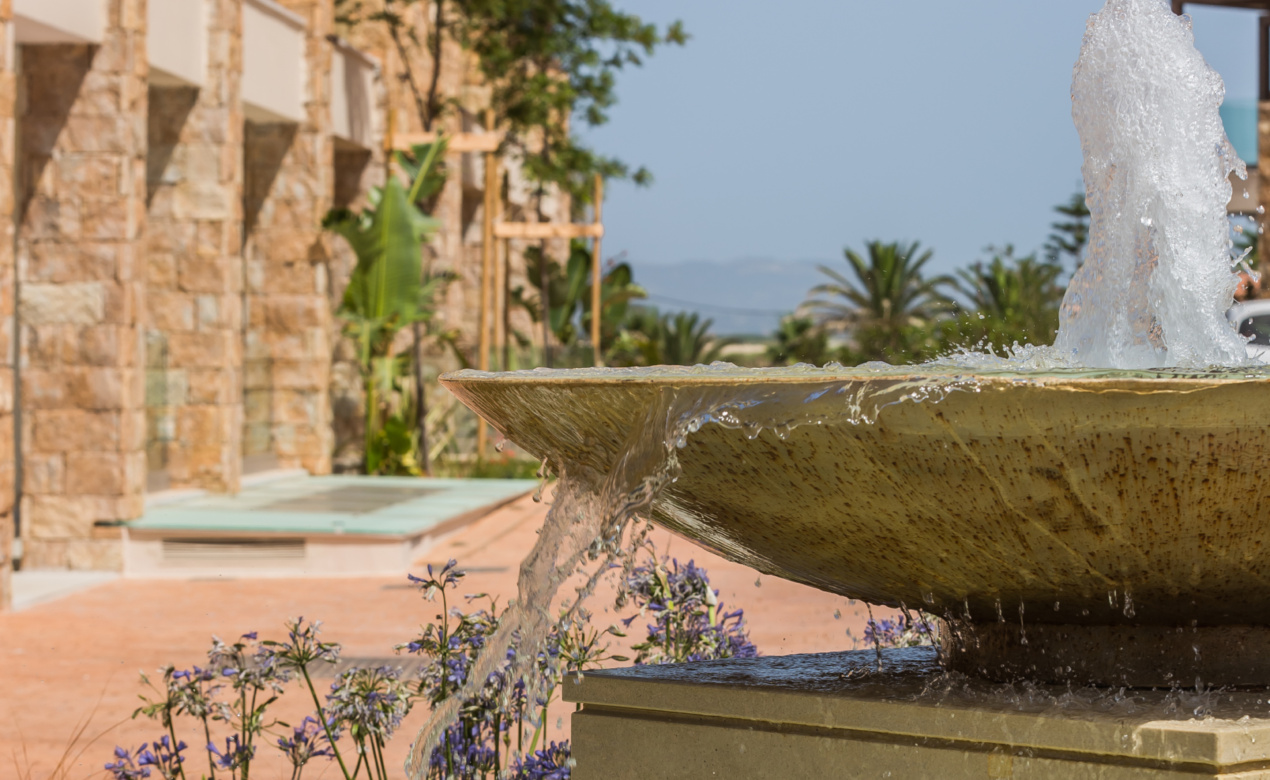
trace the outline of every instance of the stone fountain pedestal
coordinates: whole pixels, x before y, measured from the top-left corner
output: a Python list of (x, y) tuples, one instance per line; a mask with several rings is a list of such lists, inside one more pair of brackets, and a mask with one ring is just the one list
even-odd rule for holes
[(1127, 690), (1025, 685), (1002, 686), (939, 673), (932, 648), (885, 651), (881, 673), (873, 651), (750, 659), (593, 672), (564, 685), (565, 699), (581, 706), (571, 719), (576, 780), (671, 778), (878, 778), (950, 780), (975, 779), (1151, 780), (1211, 778), (1270, 779), (1270, 690), (1229, 692)]

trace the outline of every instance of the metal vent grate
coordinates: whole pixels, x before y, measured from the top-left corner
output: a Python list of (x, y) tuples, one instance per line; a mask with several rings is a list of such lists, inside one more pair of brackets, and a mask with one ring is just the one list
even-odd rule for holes
[(362, 515), (402, 503), (418, 499), (438, 492), (438, 488), (406, 486), (371, 487), (362, 485), (352, 485), (339, 487), (297, 496), (280, 499), (259, 508), (267, 511), (309, 513), (331, 513), (351, 515)]
[(164, 564), (177, 565), (203, 563), (230, 564), (237, 566), (292, 564), (302, 563), (306, 555), (304, 539), (163, 539), (162, 544), (162, 559)]

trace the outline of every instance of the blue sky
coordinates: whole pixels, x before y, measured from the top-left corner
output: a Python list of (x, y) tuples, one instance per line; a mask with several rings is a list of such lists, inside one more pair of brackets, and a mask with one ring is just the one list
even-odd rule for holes
[[(680, 18), (693, 37), (686, 47), (660, 50), (643, 68), (621, 74), (611, 123), (584, 135), (598, 149), (652, 169), (657, 181), (648, 189), (614, 183), (606, 204), (605, 255), (624, 252), (639, 271), (660, 264), (707, 261), (724, 269), (743, 260), (796, 264), (796, 260), (840, 263), (842, 248), (871, 238), (920, 240), (936, 252), (931, 270), (946, 271), (977, 259), (986, 245), (1011, 242), (1026, 253), (1042, 244), (1053, 218), (1051, 208), (1080, 188), (1080, 146), (1070, 118), (1070, 79), (1086, 20), (1102, 0), (911, 0), (907, 2), (814, 0), (762, 3), (751, 0), (618, 0), (618, 6), (658, 23)], [(1230, 99), (1255, 98), (1256, 17), (1253, 12), (1191, 7), (1199, 48), (1226, 80)], [(744, 305), (788, 309), (798, 304), (775, 292)], [(710, 300), (707, 289), (678, 290), (679, 299)]]

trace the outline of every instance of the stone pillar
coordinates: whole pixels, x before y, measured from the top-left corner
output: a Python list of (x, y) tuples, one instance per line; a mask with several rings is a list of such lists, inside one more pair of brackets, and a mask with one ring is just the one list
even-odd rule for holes
[[(342, 334), (342, 322), (333, 316), (331, 326), (332, 352), (330, 387), (333, 421), (333, 469), (338, 472), (359, 472), (363, 462), (364, 436), (364, 395), (356, 344)], [(357, 148), (337, 141), (334, 153), (334, 207), (360, 211), (368, 206), (366, 195), (374, 187), (383, 186), (385, 170), (383, 148), (371, 150)], [(337, 239), (331, 242), (329, 303), (332, 313), (338, 309), (358, 258), (345, 241)], [(385, 106), (379, 105), (378, 109), (381, 116)]]
[(281, 4), (306, 19), (307, 94), (304, 120), (300, 125), (247, 123), (244, 141), (246, 246), (245, 250), (246, 326), (244, 365), (244, 469), (265, 467), (304, 468), (315, 474), (330, 473), (333, 445), (332, 418), (329, 391), (331, 355), (331, 311), (328, 299), (329, 239), (319, 226), (332, 201), (332, 142), (329, 130), (329, 82), (331, 45), (326, 36), (333, 30), (333, 4), (316, 0), (287, 0)]
[(221, 492), (237, 492), (240, 482), (242, 434), (242, 254), (243, 112), (241, 100), (242, 54), (242, 0), (212, 0), (209, 19), (208, 66), (204, 87), (151, 86), (149, 112), (147, 260), (147, 459), (152, 488), (199, 488)]
[(24, 567), (117, 568), (120, 562), (117, 521), (138, 517), (143, 509), (145, 479), (143, 337), (145, 294), (142, 265), (146, 185), (147, 60), (145, 54), (145, 0), (108, 0), (106, 33), (100, 46), (58, 44), (21, 47), (23, 108), (19, 123), (21, 186), (18, 248), (20, 389), (23, 471), (22, 524)]
[(14, 245), (14, 201), (16, 80), (14, 44), (12, 38), (12, 0), (0, 0), (0, 612), (8, 611), (12, 602), (11, 580), (14, 535), (13, 514), (15, 490), (16, 456), (14, 434), (14, 350), (13, 327), (15, 282)]

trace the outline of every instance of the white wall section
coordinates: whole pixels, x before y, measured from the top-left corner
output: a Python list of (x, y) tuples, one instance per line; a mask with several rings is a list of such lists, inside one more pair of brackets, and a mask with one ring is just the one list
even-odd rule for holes
[(246, 119), (259, 123), (300, 122), (304, 119), (305, 69), (305, 20), (271, 0), (246, 0), (243, 12), (243, 72), (242, 95)]
[(18, 44), (74, 43), (102, 43), (105, 24), (105, 0), (14, 0), (13, 4), (15, 37)]
[(166, 85), (203, 86), (207, 64), (206, 53), (208, 10), (206, 0), (149, 0), (147, 4), (147, 54), (150, 66), (150, 83)]

